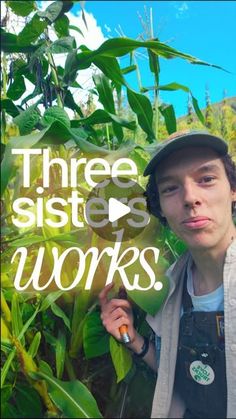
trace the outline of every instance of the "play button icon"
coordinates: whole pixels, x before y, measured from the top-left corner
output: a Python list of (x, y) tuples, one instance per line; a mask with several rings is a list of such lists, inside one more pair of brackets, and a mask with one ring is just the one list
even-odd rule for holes
[(131, 212), (131, 211), (130, 207), (126, 205), (114, 198), (110, 198), (109, 200), (108, 207), (108, 218), (111, 223), (119, 219), (127, 214)]
[(117, 178), (111, 177), (99, 183), (91, 190), (85, 205), (85, 209), (86, 221), (97, 235), (106, 240), (115, 242), (118, 240), (126, 241), (132, 239), (141, 233), (149, 222), (149, 214), (146, 207), (146, 200), (144, 196), (144, 189), (137, 183), (126, 178)]

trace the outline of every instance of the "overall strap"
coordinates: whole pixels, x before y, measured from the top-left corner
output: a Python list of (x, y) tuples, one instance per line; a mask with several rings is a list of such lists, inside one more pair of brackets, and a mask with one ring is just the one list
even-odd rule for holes
[(193, 332), (193, 307), (192, 300), (187, 290), (187, 272), (186, 270), (185, 276), (183, 289), (182, 302), (184, 314), (183, 312), (183, 327), (182, 331), (185, 336), (191, 336)]
[(183, 290), (182, 302), (184, 314), (191, 314), (192, 312), (193, 307), (192, 300), (188, 292), (187, 287), (187, 272), (186, 270), (185, 276)]

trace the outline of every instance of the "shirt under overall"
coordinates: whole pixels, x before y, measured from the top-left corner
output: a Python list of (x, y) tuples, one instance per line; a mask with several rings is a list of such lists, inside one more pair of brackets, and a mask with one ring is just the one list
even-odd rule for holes
[(183, 290), (183, 296), (182, 300), (183, 306), (179, 332), (179, 339), (175, 378), (175, 388), (179, 395), (185, 403), (186, 409), (185, 408), (184, 418), (226, 418), (227, 395), (225, 357), (224, 330), (223, 293), (223, 286), (221, 286), (211, 293), (201, 296), (194, 296), (193, 290), (191, 273), (188, 268)]

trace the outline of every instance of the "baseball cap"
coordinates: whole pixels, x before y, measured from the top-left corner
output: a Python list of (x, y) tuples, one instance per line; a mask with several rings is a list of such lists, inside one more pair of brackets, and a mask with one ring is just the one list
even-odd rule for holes
[(173, 152), (188, 146), (189, 147), (196, 146), (207, 147), (211, 148), (216, 151), (219, 155), (223, 155), (227, 154), (228, 149), (228, 145), (224, 140), (205, 131), (181, 131), (173, 134), (165, 140), (159, 144), (156, 149), (155, 154), (146, 167), (144, 171), (144, 176), (149, 175), (154, 172), (159, 163), (169, 156)]

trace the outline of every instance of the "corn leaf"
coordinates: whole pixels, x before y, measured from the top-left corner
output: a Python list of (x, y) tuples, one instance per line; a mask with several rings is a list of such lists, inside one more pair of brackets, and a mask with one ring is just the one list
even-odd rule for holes
[(59, 329), (58, 335), (57, 338), (55, 352), (56, 350), (56, 370), (57, 378), (60, 379), (62, 378), (62, 373), (63, 375), (65, 361), (66, 349), (66, 338), (65, 333), (64, 333)]
[(171, 134), (177, 131), (177, 124), (176, 120), (175, 113), (173, 105), (168, 105), (164, 104), (158, 107), (158, 108), (160, 111), (165, 120), (165, 123), (168, 133)]
[(153, 113), (152, 106), (148, 98), (147, 97), (128, 88), (127, 89), (127, 95), (130, 107), (137, 115), (138, 120), (139, 124), (143, 130), (147, 133), (147, 138), (149, 142), (153, 142), (155, 138), (155, 137), (152, 126), (153, 120)]
[(42, 379), (46, 381), (48, 386), (48, 390), (50, 397), (57, 407), (60, 409), (64, 416), (71, 418), (103, 418), (98, 408), (96, 401), (92, 395), (84, 384), (77, 380), (73, 380), (68, 382), (59, 380), (41, 371), (30, 375), (33, 377)]
[(28, 354), (33, 358), (37, 355), (38, 350), (41, 340), (41, 333), (39, 330), (35, 335), (32, 341), (28, 350)]
[(52, 292), (50, 293), (46, 296), (41, 304), (39, 312), (44, 311), (46, 311), (50, 306), (51, 308), (51, 304), (56, 301), (59, 297), (61, 297), (64, 291), (60, 290), (58, 291)]
[(51, 309), (56, 316), (62, 319), (66, 327), (71, 331), (70, 321), (69, 319), (62, 309), (54, 302), (52, 302), (50, 306), (51, 308)]
[[(21, 331), (23, 328), (22, 316), (19, 299), (19, 295), (16, 291), (13, 295), (11, 305), (12, 326), (12, 332), (15, 337), (17, 337), (19, 336)], [(24, 345), (24, 340), (23, 335), (21, 341)]]

